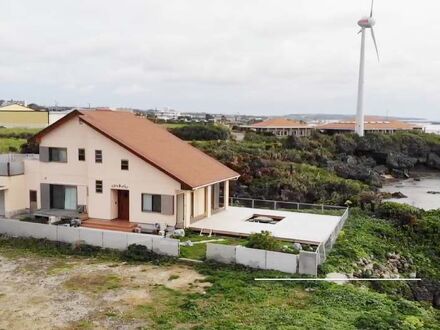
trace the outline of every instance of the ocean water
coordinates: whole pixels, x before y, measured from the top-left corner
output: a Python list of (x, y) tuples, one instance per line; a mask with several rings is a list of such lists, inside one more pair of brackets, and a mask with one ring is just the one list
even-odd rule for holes
[(437, 176), (432, 176), (425, 178), (421, 178), (420, 182), (413, 179), (404, 180), (384, 185), (384, 186), (380, 191), (393, 193), (394, 192), (400, 192), (407, 196), (407, 198), (399, 199), (390, 199), (387, 201), (394, 201), (400, 203), (406, 203), (413, 206), (427, 210), (436, 209), (440, 209), (440, 194), (429, 194), (428, 191), (433, 191), (440, 192), (440, 174)]

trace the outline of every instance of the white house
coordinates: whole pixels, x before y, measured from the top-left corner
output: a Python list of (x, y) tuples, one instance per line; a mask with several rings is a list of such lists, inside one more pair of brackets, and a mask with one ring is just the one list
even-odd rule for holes
[(24, 167), (13, 176), (10, 171), (11, 167), (18, 166), (11, 162), (5, 168), (4, 175), (0, 177), (0, 215), (12, 216), (25, 210), (38, 211), (61, 210), (85, 212), (88, 218), (111, 221), (115, 219), (132, 223), (159, 223), (182, 228), (187, 227), (194, 221), (207, 217), (228, 207), (229, 181), (238, 179), (239, 174), (171, 134), (166, 129), (147, 120), (126, 112), (104, 111), (73, 111), (36, 135), (34, 139), (39, 145), (39, 159), (23, 159)]

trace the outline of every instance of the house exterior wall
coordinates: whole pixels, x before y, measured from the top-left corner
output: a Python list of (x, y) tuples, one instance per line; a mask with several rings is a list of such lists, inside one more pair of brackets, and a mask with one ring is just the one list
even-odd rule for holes
[[(115, 189), (129, 190), (130, 199), (129, 203), (130, 221), (142, 223), (165, 223), (169, 225), (175, 225), (177, 216), (142, 211), (141, 194), (146, 193), (175, 196), (181, 188), (181, 184), (93, 129), (84, 123), (80, 123), (78, 118), (73, 118), (63, 124), (63, 129), (54, 130), (43, 137), (40, 146), (45, 147), (54, 147), (67, 148), (67, 163), (27, 161), (25, 170), (29, 177), (27, 189), (40, 191), (40, 183), (73, 185), (78, 187), (78, 205), (82, 200), (87, 200), (89, 218), (114, 219), (117, 215), (117, 202)], [(95, 180), (103, 180), (103, 193), (95, 193)], [(78, 148), (85, 148), (86, 161), (78, 161)], [(95, 163), (95, 150), (102, 150), (103, 163)], [(129, 160), (129, 171), (121, 170), (121, 160)], [(41, 207), (41, 196), (38, 201), (38, 206)]]
[(26, 182), (25, 175), (18, 175), (16, 176), (0, 177), (0, 186), (4, 186), (7, 188), (3, 192), (4, 196), (4, 200), (3, 204), (5, 216), (7, 217), (11, 217), (19, 213), (25, 212), (28, 207), (29, 203), (29, 194), (26, 190)]
[(47, 111), (14, 111), (0, 110), (0, 122), (2, 126), (9, 127), (19, 127), (40, 128), (48, 126), (49, 122), (49, 115)]

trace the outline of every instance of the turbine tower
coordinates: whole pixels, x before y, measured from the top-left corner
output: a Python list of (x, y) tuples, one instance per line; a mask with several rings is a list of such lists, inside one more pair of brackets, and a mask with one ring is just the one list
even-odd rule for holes
[(379, 54), (375, 36), (373, 26), (375, 25), (375, 21), (373, 17), (373, 12), (374, 0), (372, 0), (370, 15), (369, 17), (365, 17), (358, 21), (358, 25), (362, 28), (359, 32), (361, 35), (361, 42), (360, 65), (359, 73), (358, 92), (357, 109), (355, 129), (355, 133), (360, 136), (364, 136), (364, 113), (363, 109), (364, 87), (365, 56), (365, 38), (366, 30), (370, 29), (371, 33), (374, 43), (378, 60), (379, 60)]

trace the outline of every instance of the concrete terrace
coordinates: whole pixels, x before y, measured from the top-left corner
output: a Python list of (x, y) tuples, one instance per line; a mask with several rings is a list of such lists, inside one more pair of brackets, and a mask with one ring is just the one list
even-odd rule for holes
[[(248, 236), (249, 234), (264, 231), (270, 231), (274, 237), (284, 240), (306, 243), (318, 244), (327, 240), (334, 231), (341, 219), (340, 216), (283, 211), (238, 207), (229, 207), (228, 209), (201, 220), (192, 223), (190, 229), (197, 231), (203, 230), (204, 233), (211, 231), (213, 233), (237, 236)], [(275, 224), (260, 223), (245, 221), (256, 214), (261, 215), (282, 217), (284, 218)]]

